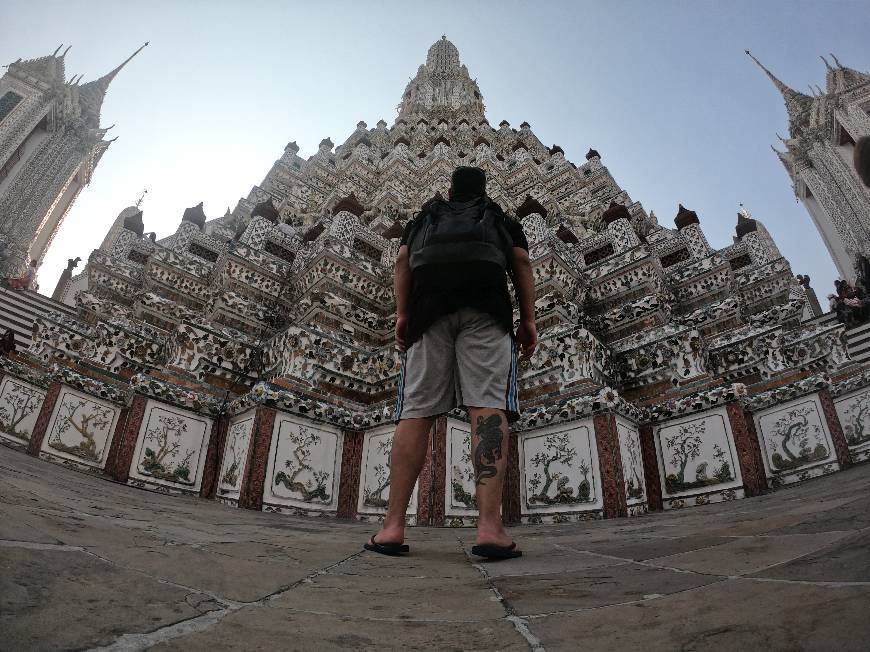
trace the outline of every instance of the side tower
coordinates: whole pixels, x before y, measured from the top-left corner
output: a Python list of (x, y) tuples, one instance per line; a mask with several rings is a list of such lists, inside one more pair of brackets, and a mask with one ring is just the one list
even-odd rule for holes
[(844, 66), (832, 55), (835, 67), (822, 57), (827, 69), (825, 90), (819, 88), (806, 95), (788, 87), (761, 64), (750, 52), (746, 51), (773, 83), (783, 96), (789, 120), (789, 138), (781, 138), (786, 151), (774, 150), (791, 178), (795, 194), (805, 206), (817, 228), (841, 277), (854, 280), (870, 255), (870, 193), (863, 185), (855, 172), (852, 162), (855, 143), (861, 136), (870, 135), (870, 75)]
[(0, 265), (0, 276), (21, 271), (29, 259), (42, 259), (65, 216), (83, 187), (89, 183), (97, 164), (112, 141), (103, 139), (109, 128), (100, 128), (100, 111), (108, 86), (121, 69), (144, 47), (147, 42), (116, 68), (100, 78), (80, 85), (81, 77), (66, 80), (64, 57), (69, 48), (58, 56), (59, 47), (51, 56), (11, 63), (0, 80), (0, 240), (5, 250)]

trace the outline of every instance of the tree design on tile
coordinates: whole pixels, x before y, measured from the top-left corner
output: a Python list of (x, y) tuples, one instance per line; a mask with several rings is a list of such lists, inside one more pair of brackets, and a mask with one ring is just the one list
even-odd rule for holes
[(30, 433), (18, 430), (18, 426), (40, 406), (44, 397), (44, 393), (18, 383), (11, 381), (6, 385), (9, 390), (2, 398), (4, 405), (0, 405), (0, 430), (8, 434), (25, 439), (30, 439)]
[(666, 488), (671, 493), (697, 486), (693, 483), (687, 483), (685, 479), (685, 473), (688, 463), (700, 457), (702, 437), (706, 430), (706, 422), (702, 422), (679, 426), (678, 432), (672, 436), (666, 438), (666, 446), (671, 455), (671, 465), (679, 469), (677, 474), (671, 473), (666, 476)]
[(242, 451), (245, 450), (248, 438), (248, 422), (234, 424), (230, 432), (231, 440), (225, 463), (225, 469), (221, 479), (221, 484), (228, 485), (236, 489), (238, 483), (240, 468), (242, 461), (240, 456)]
[[(591, 487), (588, 476), (591, 469), (586, 460), (579, 460), (577, 467), (584, 479), (579, 483), (576, 492), (569, 484), (570, 480), (568, 476), (558, 471), (551, 471), (551, 466), (555, 463), (570, 467), (577, 456), (576, 448), (570, 446), (569, 432), (551, 434), (545, 438), (543, 448), (530, 459), (532, 469), (541, 469), (541, 471), (535, 471), (528, 482), (529, 492), (528, 503), (549, 505), (558, 504), (572, 504), (590, 501)], [(549, 494), (554, 489), (553, 495)]]
[[(60, 407), (55, 425), (48, 442), (49, 447), (85, 460), (97, 463), (101, 461), (102, 450), (97, 452), (96, 435), (111, 425), (115, 412), (110, 408), (104, 407), (85, 399), (73, 397), (65, 397)], [(62, 435), (73, 431), (80, 436), (80, 440), (74, 444), (67, 444), (62, 439)]]
[(681, 425), (675, 435), (666, 438), (665, 444), (671, 455), (670, 464), (679, 469), (677, 473), (669, 473), (666, 477), (666, 488), (669, 493), (683, 491), (715, 485), (734, 480), (730, 459), (727, 452), (720, 447), (718, 443), (713, 443), (713, 460), (701, 460), (694, 468), (694, 480), (687, 480), (686, 473), (689, 464), (701, 456), (703, 439), (706, 434), (706, 420), (701, 422)]
[(870, 393), (865, 393), (857, 397), (850, 403), (845, 411), (844, 435), (847, 441), (850, 446), (856, 446), (870, 441), (870, 431), (867, 427), (866, 421), (870, 418)]
[(182, 455), (181, 451), (183, 435), (188, 431), (188, 423), (184, 417), (161, 415), (158, 419), (158, 425), (146, 431), (144, 441), (153, 444), (157, 448), (146, 447), (141, 464), (143, 474), (162, 480), (176, 483), (192, 485), (190, 462), (194, 453), (194, 449), (187, 449)]
[(626, 493), (627, 499), (643, 499), (645, 492), (644, 486), (638, 471), (642, 466), (640, 446), (637, 437), (632, 435), (635, 433), (630, 433), (626, 438), (626, 444), (625, 448), (628, 459), (624, 461), (624, 467), (630, 469), (630, 474), (626, 482)]
[(390, 499), (382, 497), (383, 492), (389, 487), (390, 481), (390, 458), (393, 441), (393, 436), (381, 441), (377, 444), (377, 448), (379, 455), (385, 458), (385, 462), (376, 464), (373, 469), (377, 483), (377, 487), (373, 489), (366, 487), (364, 491), (364, 505), (379, 508), (386, 508)]
[[(299, 432), (289, 436), (290, 442), (295, 445), (292, 453), (295, 460), (289, 459), (285, 460), (285, 471), (281, 471), (276, 474), (274, 481), (275, 486), (281, 484), (290, 491), (300, 494), (304, 502), (312, 502), (316, 500), (326, 503), (330, 503), (331, 495), (326, 492), (326, 483), (332, 475), (328, 472), (315, 470), (309, 463), (312, 453), (312, 447), (321, 443), (320, 435), (303, 426), (299, 426)], [(302, 472), (308, 472), (313, 476), (303, 482), (297, 479)]]
[(769, 441), (774, 449), (781, 449), (785, 457), (775, 450), (770, 458), (772, 467), (777, 471), (789, 470), (800, 466), (827, 458), (830, 453), (824, 443), (822, 432), (820, 426), (816, 424), (810, 424), (807, 415), (816, 412), (812, 405), (788, 410), (785, 416), (781, 417), (775, 422)]
[(469, 482), (474, 483), (475, 476), (471, 460), (471, 433), (469, 432), (464, 434), (462, 445), (462, 453), (460, 457), (460, 464), (454, 464), (452, 470), (451, 485), (453, 500), (471, 509), (477, 509), (477, 505), (476, 496), (472, 494), (465, 489), (464, 482)]

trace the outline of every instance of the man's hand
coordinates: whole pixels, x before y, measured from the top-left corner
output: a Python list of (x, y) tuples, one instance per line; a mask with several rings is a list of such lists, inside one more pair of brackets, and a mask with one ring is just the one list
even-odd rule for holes
[(408, 317), (404, 315), (397, 315), (395, 325), (395, 339), (397, 347), (400, 351), (406, 351), (406, 339), (407, 333)]
[(537, 335), (536, 326), (534, 320), (524, 320), (520, 322), (516, 335), (516, 338), (520, 346), (521, 352), (520, 358), (523, 360), (530, 359), (535, 350), (537, 342)]

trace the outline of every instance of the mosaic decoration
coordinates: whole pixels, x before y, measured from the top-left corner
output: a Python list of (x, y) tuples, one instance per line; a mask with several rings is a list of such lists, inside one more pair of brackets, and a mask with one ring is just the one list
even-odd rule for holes
[(300, 420), (292, 419), (280, 414), (275, 421), (266, 478), (267, 484), (264, 499), (266, 503), (301, 507), (305, 509), (331, 511), (336, 510), (338, 499), (338, 479), (340, 475), (342, 435), (340, 430)]
[(42, 451), (87, 466), (102, 468), (106, 462), (106, 455), (120, 410), (117, 406), (95, 399), (91, 396), (64, 387), (59, 395), (46, 436), (42, 444)]
[(620, 453), (623, 469), (623, 475), (627, 505), (635, 505), (645, 502), (646, 498), (645, 478), (644, 473), (640, 439), (637, 427), (617, 419), (617, 430), (619, 438)]
[(560, 427), (524, 433), (520, 437), (520, 453), (524, 470), (522, 484), (523, 513), (545, 512), (573, 512), (601, 508), (601, 495), (596, 444), (591, 420)]
[(722, 408), (690, 417), (670, 421), (656, 428), (655, 435), (663, 492), (667, 497), (707, 494), (741, 486), (742, 482), (733, 439), (727, 414)]
[(131, 480), (137, 480), (169, 489), (190, 492), (199, 492), (211, 425), (211, 421), (191, 412), (183, 411), (150, 400), (146, 407), (134, 455), (134, 466), (130, 474)]
[(44, 390), (11, 376), (5, 376), (0, 383), (0, 438), (9, 437), (14, 440), (25, 442), (29, 441), (32, 431), (46, 395)]
[[(388, 427), (374, 430), (366, 433), (363, 446), (359, 496), (357, 510), (359, 514), (380, 515), (385, 514), (389, 499), (389, 473), (393, 439), (395, 427)], [(415, 486), (408, 509), (408, 514), (416, 514), (417, 506), (417, 487)]]
[(217, 492), (219, 496), (234, 499), (238, 499), (241, 490), (254, 422), (254, 415), (250, 414), (235, 418), (231, 421), (227, 430), (226, 440), (222, 463), (219, 475)]
[(815, 467), (830, 463), (836, 464), (836, 456), (818, 396), (814, 394), (755, 414), (756, 428), (761, 439), (767, 473), (774, 486), (802, 480), (806, 478), (803, 472)]

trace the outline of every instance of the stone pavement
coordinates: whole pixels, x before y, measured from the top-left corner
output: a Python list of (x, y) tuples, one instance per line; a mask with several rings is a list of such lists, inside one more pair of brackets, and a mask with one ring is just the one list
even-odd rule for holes
[(522, 526), (512, 532), (527, 555), (520, 560), (477, 564), (467, 554), (474, 537), (471, 530), (410, 528), (411, 556), (395, 559), (360, 550), (373, 525), (245, 511), (198, 499), (171, 497), (135, 489), (59, 467), (0, 446), (0, 650), (90, 649), (277, 650), (389, 649), (610, 650), (867, 650), (870, 643), (870, 464), (758, 498), (641, 517), (555, 526)]

